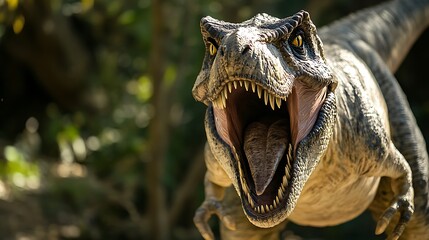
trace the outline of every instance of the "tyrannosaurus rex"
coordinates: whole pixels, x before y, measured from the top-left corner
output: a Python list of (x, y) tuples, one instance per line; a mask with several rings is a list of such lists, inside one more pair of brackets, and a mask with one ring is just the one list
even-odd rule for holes
[(205, 156), (207, 171), (205, 179), (206, 199), (195, 214), (194, 221), (205, 239), (214, 239), (207, 221), (212, 214), (217, 214), (222, 221), (221, 236), (226, 239), (277, 239), (287, 219), (298, 224), (314, 226), (329, 226), (349, 221), (369, 208), (377, 220), (376, 234), (387, 233), (389, 239), (429, 239), (428, 176), (428, 156), (425, 143), (406, 99), (393, 74), (418, 36), (429, 24), (429, 0), (395, 0), (351, 15), (317, 31), (307, 12), (301, 11), (288, 18), (280, 19), (262, 13), (242, 23), (229, 23), (206, 17), (201, 20), (201, 30), (206, 47), (206, 52), (202, 67), (193, 89), (193, 98), (206, 104), (205, 128), (207, 137)]

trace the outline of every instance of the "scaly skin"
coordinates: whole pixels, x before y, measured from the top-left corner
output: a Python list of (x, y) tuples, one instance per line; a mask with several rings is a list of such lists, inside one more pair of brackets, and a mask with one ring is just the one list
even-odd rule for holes
[(194, 97), (208, 106), (205, 122), (208, 143), (206, 149), (206, 199), (196, 213), (194, 221), (205, 239), (214, 239), (207, 221), (212, 214), (217, 214), (222, 221), (221, 236), (225, 239), (277, 239), (287, 220), (300, 224), (320, 227), (335, 225), (351, 220), (369, 207), (377, 221), (376, 234), (387, 233), (389, 239), (429, 239), (428, 192), (428, 159), (425, 143), (404, 95), (392, 73), (396, 70), (417, 37), (429, 24), (429, 0), (397, 0), (360, 12), (321, 29), (319, 36), (307, 13), (302, 11), (289, 18), (279, 19), (263, 14), (239, 24), (227, 23), (208, 17), (202, 19), (201, 28), (207, 50), (202, 69), (193, 88)]

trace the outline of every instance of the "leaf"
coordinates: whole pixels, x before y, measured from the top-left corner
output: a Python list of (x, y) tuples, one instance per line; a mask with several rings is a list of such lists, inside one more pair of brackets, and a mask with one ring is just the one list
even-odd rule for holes
[(15, 34), (19, 34), (22, 30), (24, 26), (25, 22), (25, 19), (23, 15), (20, 15), (14, 20), (13, 25), (13, 30)]
[(142, 75), (138, 80), (137, 94), (137, 98), (143, 102), (145, 102), (150, 99), (153, 93), (153, 88), (151, 80), (150, 81), (149, 77)]
[(12, 11), (13, 11), (17, 8), (18, 4), (19, 1), (17, 0), (6, 0), (6, 1), (8, 5), (9, 10)]
[(172, 65), (169, 65), (166, 69), (164, 75), (164, 82), (167, 87), (171, 87), (174, 82), (176, 79), (177, 74), (176, 67)]
[(133, 10), (129, 10), (124, 12), (119, 16), (118, 21), (119, 23), (123, 25), (128, 25), (134, 22), (135, 22), (136, 18), (136, 12)]
[(87, 11), (91, 9), (92, 8), (94, 4), (94, 0), (81, 0), (81, 3), (83, 11)]

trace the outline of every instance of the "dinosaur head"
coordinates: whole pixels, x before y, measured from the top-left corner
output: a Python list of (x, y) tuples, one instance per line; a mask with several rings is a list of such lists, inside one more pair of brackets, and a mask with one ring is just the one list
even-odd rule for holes
[(206, 47), (206, 52), (202, 67), (193, 89), (194, 98), (208, 105), (205, 121), (205, 127), (209, 145), (214, 155), (229, 176), (241, 200), (245, 214), (254, 225), (261, 227), (273, 227), (286, 219), (293, 210), (305, 183), (326, 150), (336, 116), (336, 110), (334, 90), (336, 83), (325, 61), (321, 42), (307, 12), (301, 11), (290, 17), (281, 20), (262, 13), (242, 23), (229, 23), (206, 17), (201, 20), (201, 31)]

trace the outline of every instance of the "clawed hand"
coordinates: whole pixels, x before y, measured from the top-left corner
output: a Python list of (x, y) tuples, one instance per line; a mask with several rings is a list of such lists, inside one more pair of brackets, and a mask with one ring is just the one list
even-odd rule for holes
[(391, 204), (389, 208), (387, 208), (378, 220), (375, 233), (378, 235), (384, 232), (394, 216), (398, 212), (400, 213), (400, 217), (398, 222), (392, 233), (388, 236), (387, 240), (395, 240), (399, 239), (405, 228), (407, 224), (410, 220), (414, 212), (413, 200), (408, 195), (404, 195), (399, 197)]
[(213, 199), (206, 199), (202, 204), (197, 210), (194, 217), (194, 222), (204, 239), (209, 240), (215, 240), (214, 235), (208, 223), (208, 221), (213, 214), (216, 214), (222, 222), (224, 226), (232, 230), (235, 230), (236, 226), (235, 222), (224, 212), (221, 202), (217, 200)]

